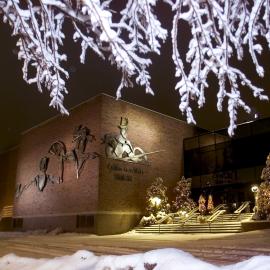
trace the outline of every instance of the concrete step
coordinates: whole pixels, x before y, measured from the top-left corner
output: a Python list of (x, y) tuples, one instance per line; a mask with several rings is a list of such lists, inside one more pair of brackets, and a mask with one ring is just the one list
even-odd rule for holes
[[(253, 215), (253, 213), (247, 213), (237, 214), (231, 213), (233, 214), (224, 214), (219, 216), (215, 221), (216, 223), (219, 222), (229, 222), (233, 221), (238, 222), (242, 220), (251, 219)], [(188, 219), (187, 223), (198, 223), (198, 222), (197, 218), (199, 214), (197, 214), (197, 215), (193, 217), (189, 220)], [(174, 217), (173, 223), (177, 224), (181, 224), (183, 221), (178, 217)]]
[(204, 223), (186, 223), (183, 225), (182, 226), (178, 224), (157, 224), (145, 227), (136, 227), (139, 228), (160, 228), (158, 227), (167, 228), (175, 228), (192, 227), (196, 228), (205, 227), (228, 227), (226, 228), (233, 227), (241, 227), (241, 223), (239, 222), (232, 222), (228, 223), (223, 222), (225, 223), (210, 223), (212, 224)]
[(211, 233), (215, 234), (224, 233), (239, 233), (241, 232), (240, 228), (239, 230), (231, 230), (227, 231), (221, 230), (193, 230), (195, 231), (187, 230), (178, 230), (170, 231), (166, 230), (162, 231), (154, 231), (156, 230), (150, 231), (152, 230), (144, 231), (137, 231), (136, 229), (136, 233), (151, 234), (162, 234), (179, 233), (179, 234), (186, 233), (193, 233), (191, 234), (198, 233)]
[(13, 205), (7, 205), (9, 206), (4, 206), (2, 210), (0, 212), (0, 217), (3, 218), (12, 217), (13, 215)]
[(228, 233), (241, 232), (242, 230), (241, 222), (229, 222), (201, 223), (193, 223), (189, 221), (189, 222), (186, 223), (181, 225), (177, 224), (157, 224), (149, 226), (143, 227), (137, 227), (136, 226), (135, 231), (139, 233), (193, 233), (210, 233), (208, 232), (217, 233)]

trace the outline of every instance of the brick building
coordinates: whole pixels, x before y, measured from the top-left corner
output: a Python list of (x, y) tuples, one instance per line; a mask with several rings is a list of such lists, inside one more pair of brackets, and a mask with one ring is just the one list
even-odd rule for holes
[[(181, 121), (124, 101), (117, 101), (112, 97), (102, 94), (93, 98), (71, 110), (69, 117), (57, 116), (22, 134), (20, 144), (16, 149), (0, 155), (0, 209), (6, 205), (14, 204), (13, 225), (24, 230), (63, 228), (68, 231), (85, 231), (100, 234), (109, 234), (125, 232), (135, 226), (143, 213), (146, 187), (157, 177), (162, 177), (170, 191), (183, 173), (183, 138), (194, 136), (197, 132), (197, 129)], [(128, 118), (128, 138), (134, 146), (138, 146), (146, 152), (159, 151), (148, 156), (147, 162), (137, 163), (107, 158), (105, 152), (105, 145), (102, 140), (106, 134), (119, 134), (118, 127), (121, 117)], [(87, 143), (84, 153), (97, 153), (98, 157), (88, 158), (81, 167), (80, 176), (76, 178), (76, 162), (68, 159), (62, 164), (58, 156), (47, 152), (55, 142), (61, 142), (68, 154), (74, 147), (75, 143), (73, 132), (79, 125), (89, 128), (95, 139)], [(40, 162), (45, 156), (49, 162), (46, 171), (48, 176), (44, 182), (44, 172), (40, 166)], [(58, 183), (55, 176), (61, 175), (61, 169), (63, 174), (63, 182)], [(15, 181), (19, 196), (15, 197)], [(36, 179), (43, 180), (37, 183)]]

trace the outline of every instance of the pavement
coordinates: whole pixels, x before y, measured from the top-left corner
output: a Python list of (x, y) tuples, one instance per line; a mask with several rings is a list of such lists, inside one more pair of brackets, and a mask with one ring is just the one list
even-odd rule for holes
[(0, 232), (0, 257), (10, 253), (14, 253), (19, 256), (38, 258), (49, 258), (73, 254), (75, 252), (79, 250), (88, 250), (93, 252), (97, 255), (106, 255), (110, 254), (119, 255), (136, 253), (161, 248), (167, 248), (167, 247), (180, 249), (189, 252), (200, 259), (220, 265), (225, 265), (241, 261), (257, 255), (270, 255), (270, 229), (262, 230), (240, 233), (210, 234), (141, 234), (133, 232), (117, 235), (100, 236), (88, 234), (66, 233), (55, 235), (46, 234), (41, 232), (29, 232), (25, 233), (15, 232)]

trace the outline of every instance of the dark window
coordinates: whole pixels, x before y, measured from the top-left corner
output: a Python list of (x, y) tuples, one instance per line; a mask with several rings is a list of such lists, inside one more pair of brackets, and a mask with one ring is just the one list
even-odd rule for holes
[(13, 218), (13, 228), (16, 229), (21, 229), (23, 226), (23, 219), (21, 218)]
[(77, 215), (77, 220), (76, 227), (79, 228), (89, 228), (94, 226), (94, 215)]

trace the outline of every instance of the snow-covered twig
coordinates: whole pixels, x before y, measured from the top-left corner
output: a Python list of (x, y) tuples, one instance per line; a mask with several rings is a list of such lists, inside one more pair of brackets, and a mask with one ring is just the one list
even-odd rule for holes
[[(155, 94), (151, 86), (149, 68), (152, 63), (151, 54), (160, 54), (161, 45), (167, 39), (167, 30), (162, 27), (156, 10), (159, 0), (125, 0), (123, 8), (113, 9), (116, 0), (82, 0), (78, 1), (62, 0), (0, 0), (0, 13), (3, 17), (4, 22), (8, 22), (13, 30), (13, 35), (18, 37), (17, 47), (19, 47), (18, 58), (23, 61), (23, 78), (29, 83), (36, 83), (40, 92), (44, 88), (50, 91), (51, 101), (51, 106), (59, 108), (62, 113), (68, 113), (63, 104), (64, 96), (67, 92), (65, 85), (69, 75), (64, 66), (64, 62), (67, 58), (63, 51), (65, 39), (63, 25), (66, 20), (72, 21), (73, 29), (73, 40), (81, 45), (80, 61), (84, 63), (88, 51), (92, 50), (103, 59), (106, 59), (122, 73), (122, 77), (116, 93), (117, 98), (121, 98), (123, 87), (132, 87), (135, 83), (145, 88), (146, 93)], [(255, 86), (234, 61), (243, 61), (244, 53), (248, 52), (259, 76), (264, 76), (264, 70), (257, 56), (263, 52), (263, 47), (260, 43), (262, 39), (266, 40), (270, 49), (270, 5), (269, 0), (255, 0), (249, 1), (235, 0), (162, 0), (172, 8), (172, 27), (171, 31), (172, 57), (175, 68), (175, 75), (178, 81), (175, 87), (180, 96), (180, 110), (186, 115), (188, 123), (196, 123), (191, 110), (196, 102), (199, 109), (206, 103), (205, 92), (209, 85), (209, 77), (212, 73), (217, 79), (219, 87), (217, 95), (217, 110), (221, 112), (226, 101), (230, 120), (228, 131), (232, 136), (236, 127), (238, 109), (243, 108), (246, 112), (251, 113), (249, 106), (245, 103), (241, 94), (243, 87), (249, 88), (254, 96), (262, 100), (268, 99), (261, 88)], [(183, 23), (189, 25), (191, 35), (187, 52), (181, 51), (184, 37), (181, 32)]]
[[(224, 99), (227, 99), (227, 105), (230, 121), (228, 133), (232, 136), (236, 127), (238, 109), (243, 108), (247, 113), (251, 113), (250, 107), (246, 104), (242, 98), (241, 93), (243, 86), (248, 87), (253, 93), (254, 97), (258, 97), (261, 100), (268, 100), (267, 96), (263, 94), (263, 89), (255, 86), (238, 67), (233, 66), (231, 59), (242, 60), (245, 48), (248, 49), (257, 71), (260, 76), (264, 75), (263, 68), (259, 65), (257, 57), (262, 51), (262, 46), (258, 43), (257, 38), (265, 33), (270, 33), (269, 24), (269, 2), (265, 0), (254, 0), (252, 5), (247, 5), (245, 1), (199, 0), (174, 0), (169, 3), (174, 13), (174, 18), (172, 32), (172, 43), (173, 47), (172, 58), (175, 64), (176, 76), (180, 78), (174, 89), (179, 91), (181, 98), (180, 106), (181, 111), (187, 115), (188, 122), (194, 122), (190, 102), (196, 100), (198, 107), (202, 107), (205, 101), (205, 87), (208, 87), (208, 76), (213, 73), (219, 81), (219, 90), (217, 96), (217, 107), (218, 111), (222, 111)], [(180, 56), (179, 49), (179, 40), (178, 33), (181, 32), (178, 28), (180, 23), (186, 23), (190, 26), (191, 32), (191, 37), (186, 57)], [(263, 19), (258, 16), (263, 12), (265, 11)], [(269, 41), (270, 35), (264, 37)]]

